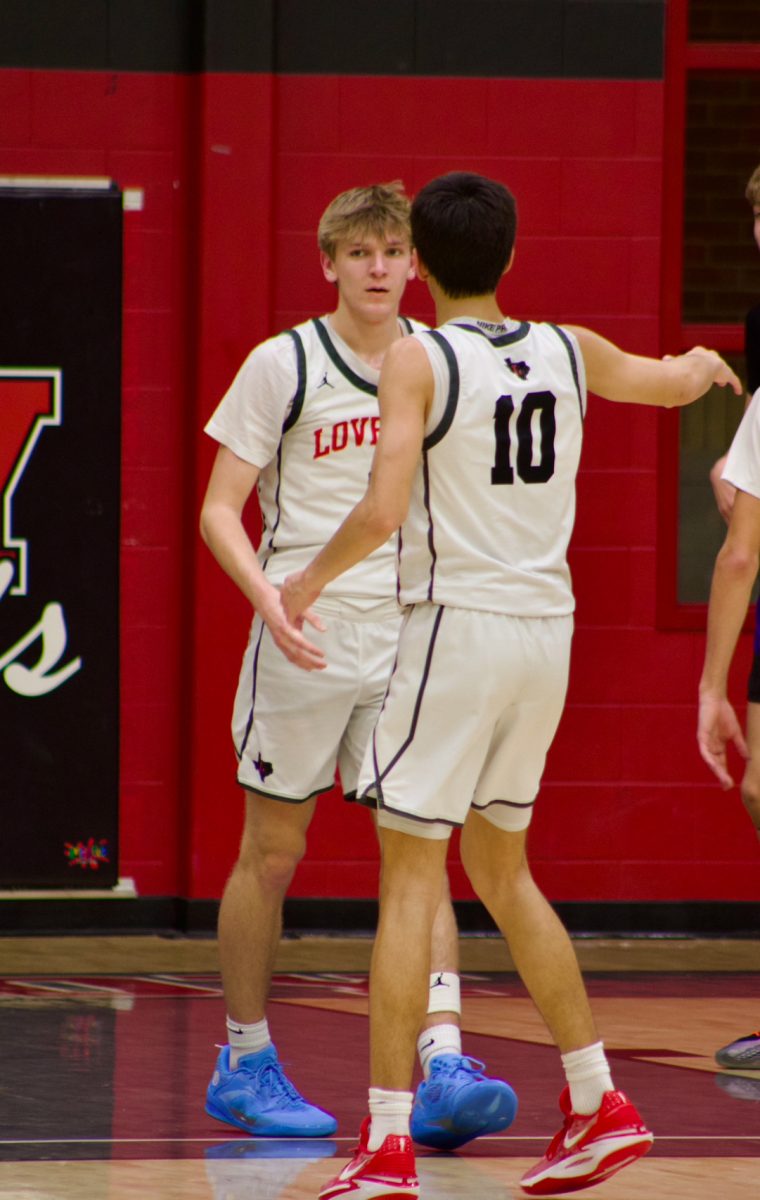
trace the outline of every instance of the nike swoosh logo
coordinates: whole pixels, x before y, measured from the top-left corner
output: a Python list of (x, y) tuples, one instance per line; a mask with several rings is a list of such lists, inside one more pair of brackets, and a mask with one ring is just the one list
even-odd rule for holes
[(563, 1145), (567, 1150), (572, 1149), (583, 1137), (594, 1124), (597, 1117), (597, 1113), (593, 1113), (588, 1118), (572, 1136), (568, 1132), (565, 1136)]
[(367, 1158), (363, 1155), (361, 1158), (348, 1163), (345, 1166), (338, 1176), (338, 1181), (348, 1181), (354, 1177), (362, 1168), (367, 1163)]

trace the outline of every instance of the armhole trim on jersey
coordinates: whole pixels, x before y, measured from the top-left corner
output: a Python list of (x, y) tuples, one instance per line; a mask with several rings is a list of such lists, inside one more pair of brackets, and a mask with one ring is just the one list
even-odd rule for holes
[(406, 335), (410, 335), (414, 333), (414, 330), (411, 322), (408, 318), (403, 315), (399, 314), (399, 321), (402, 325), (406, 331)]
[(377, 386), (357, 374), (341, 357), (323, 324), (319, 318), (312, 318), (312, 323), (325, 350), (332, 362), (351, 384), (358, 389), (373, 396), (377, 396)]
[(449, 388), (443, 414), (437, 426), (425, 437), (422, 447), (423, 451), (427, 451), (438, 443), (448, 431), (454, 418), (458, 402), (460, 382), (458, 365), (455, 353), (446, 338), (436, 330), (423, 331), (434, 340), (440, 347), (446, 360), (449, 371)]
[(549, 327), (553, 329), (563, 344), (570, 360), (571, 368), (579, 404), (581, 420), (584, 421), (585, 415), (584, 406), (580, 383), (580, 375), (574, 347), (569, 337), (561, 327), (549, 322)]
[(306, 384), (306, 357), (302, 339), (298, 332), (294, 329), (284, 330), (292, 339), (295, 347), (297, 370), (297, 385), (290, 411), (282, 427), (282, 433), (287, 432), (298, 420), (302, 410), (305, 396)]

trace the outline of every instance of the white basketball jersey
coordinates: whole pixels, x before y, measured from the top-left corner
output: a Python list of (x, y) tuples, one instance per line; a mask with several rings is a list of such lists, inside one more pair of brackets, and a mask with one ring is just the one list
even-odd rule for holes
[(552, 325), (505, 322), (502, 326), (465, 318), (417, 335), (429, 356), (436, 383), (434, 403), (428, 422), (408, 516), (401, 530), (398, 553), (399, 597), (403, 605), (429, 600), (439, 604), (526, 616), (555, 616), (573, 612), (574, 601), (566, 555), (575, 513), (575, 480), (579, 464), (586, 399), (585, 370), (576, 339), (566, 331)]
[[(360, 360), (331, 330), (326, 318), (316, 318), (278, 335), (253, 350), (206, 428), (207, 432), (245, 459), (259, 466), (258, 495), (264, 525), (258, 555), (268, 578), (277, 585), (290, 573), (304, 567), (323, 547), (366, 490), (379, 429), (377, 390), (379, 372)], [(325, 588), (325, 593), (371, 601), (387, 600), (395, 594), (395, 560), (396, 536)], [(404, 334), (426, 328), (422, 323), (399, 319)], [(267, 424), (277, 426), (266, 435), (263, 431)], [(266, 390), (285, 395), (262, 396)]]

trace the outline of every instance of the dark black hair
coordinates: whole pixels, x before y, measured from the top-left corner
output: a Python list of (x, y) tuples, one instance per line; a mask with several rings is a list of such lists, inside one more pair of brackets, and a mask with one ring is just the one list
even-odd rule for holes
[(455, 172), (436, 178), (423, 187), (413, 201), (411, 212), (412, 240), (421, 260), (444, 290), (452, 298), (481, 295), (495, 291), (513, 250), (516, 235), (517, 215), (515, 198), (503, 184), (474, 173)]

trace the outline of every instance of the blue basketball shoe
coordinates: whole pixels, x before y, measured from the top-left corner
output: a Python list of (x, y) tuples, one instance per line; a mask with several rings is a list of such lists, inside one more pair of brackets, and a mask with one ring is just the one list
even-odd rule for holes
[(242, 1129), (255, 1136), (314, 1138), (326, 1137), (336, 1132), (337, 1122), (333, 1116), (306, 1101), (286, 1076), (278, 1059), (274, 1046), (270, 1045), (258, 1052), (241, 1056), (236, 1069), (230, 1070), (229, 1049), (228, 1044), (221, 1049), (212, 1078), (207, 1090), (205, 1112), (218, 1120)]
[(431, 1060), (429, 1078), (418, 1086), (412, 1110), (410, 1130), (413, 1140), (423, 1145), (439, 1149), (452, 1150), (479, 1136), (507, 1128), (514, 1120), (517, 1110), (517, 1097), (512, 1088), (504, 1081), (489, 1078), (481, 1073), (485, 1065), (477, 1060), (457, 1054), (440, 1054)]

